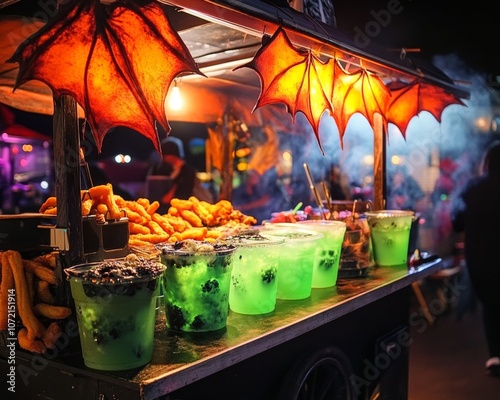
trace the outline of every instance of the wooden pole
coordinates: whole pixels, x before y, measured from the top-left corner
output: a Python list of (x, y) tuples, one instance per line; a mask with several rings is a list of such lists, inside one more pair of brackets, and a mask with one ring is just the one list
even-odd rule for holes
[(232, 201), (233, 181), (233, 170), (234, 172), (233, 163), (234, 139), (234, 119), (231, 112), (226, 112), (224, 116), (223, 135), (223, 154), (222, 152), (223, 159), (221, 175), (222, 180), (220, 194), (220, 199)]
[(77, 102), (70, 96), (62, 96), (54, 100), (54, 114), (53, 135), (55, 182), (55, 190), (57, 201), (57, 210), (56, 229), (66, 231), (69, 246), (69, 250), (66, 258), (70, 266), (84, 262), (83, 237), (80, 186), (80, 143), (77, 108)]
[(381, 210), (386, 208), (386, 168), (387, 156), (384, 126), (382, 116), (376, 113), (374, 116), (374, 171), (373, 170), (374, 178), (374, 210)]

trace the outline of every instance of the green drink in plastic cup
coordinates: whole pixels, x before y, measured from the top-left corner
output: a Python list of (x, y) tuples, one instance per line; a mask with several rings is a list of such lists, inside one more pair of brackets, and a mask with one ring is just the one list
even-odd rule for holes
[(311, 229), (323, 234), (323, 238), (319, 240), (316, 249), (313, 269), (312, 284), (312, 288), (326, 288), (335, 286), (337, 282), (339, 265), (343, 242), (346, 229), (346, 222), (326, 220), (307, 220), (296, 223), (302, 228)]
[(407, 263), (411, 225), (414, 217), (414, 212), (410, 211), (396, 210), (380, 210), (378, 211), (370, 211), (365, 213), (370, 229), (370, 234), (372, 243), (372, 247), (375, 263), (380, 266), (389, 266), (402, 265)]
[(229, 293), (233, 263), (233, 257), (236, 247), (228, 244), (216, 244), (191, 240), (187, 240), (176, 243), (157, 246), (161, 251), (160, 259), (167, 268), (164, 274), (163, 289), (165, 303), (166, 323), (169, 330), (180, 332), (207, 332), (220, 330), (226, 327), (229, 305)]
[(283, 237), (285, 241), (280, 248), (281, 252), (278, 270), (277, 295), (277, 299), (284, 300), (295, 300), (304, 299), (310, 297), (312, 289), (312, 284), (313, 268), (316, 250), (319, 240), (323, 238), (323, 234), (309, 230), (301, 229), (293, 227), (288, 228), (274, 227), (270, 224), (265, 226), (261, 232), (266, 236)]
[(229, 297), (229, 304), (232, 311), (242, 314), (258, 315), (273, 312), (276, 306), (277, 278), (281, 247), (285, 239), (256, 234), (246, 235), (234, 236), (227, 238), (227, 242), (233, 244), (237, 247), (234, 258)]
[(128, 255), (127, 258), (77, 265), (65, 270), (75, 305), (83, 359), (87, 367), (100, 370), (125, 370), (141, 367), (152, 359), (155, 324), (155, 307), (159, 289), (160, 277), (166, 268), (161, 263)]

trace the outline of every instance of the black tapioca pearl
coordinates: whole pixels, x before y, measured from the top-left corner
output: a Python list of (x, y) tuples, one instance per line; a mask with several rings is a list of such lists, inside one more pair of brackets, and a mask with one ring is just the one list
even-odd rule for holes
[(204, 324), (204, 323), (202, 319), (199, 315), (194, 318), (192, 323), (191, 324), (192, 329), (198, 330), (203, 328)]

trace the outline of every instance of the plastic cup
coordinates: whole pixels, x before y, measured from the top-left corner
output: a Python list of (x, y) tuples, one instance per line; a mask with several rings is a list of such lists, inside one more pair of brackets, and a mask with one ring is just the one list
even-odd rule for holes
[(414, 217), (414, 212), (410, 211), (396, 210), (382, 210), (378, 211), (365, 212), (369, 225), (374, 259), (376, 264), (380, 266), (389, 266), (402, 265), (407, 263), (410, 233), (412, 221)]
[(167, 267), (164, 276), (163, 287), (167, 328), (172, 331), (181, 332), (207, 332), (220, 330), (226, 327), (229, 305), (229, 293), (233, 263), (233, 257), (236, 247), (228, 244), (216, 244), (188, 240), (158, 247), (161, 251), (160, 259)]
[(276, 305), (277, 279), (281, 247), (284, 242), (285, 238), (267, 237), (259, 234), (228, 237), (228, 242), (235, 245), (237, 249), (234, 257), (229, 296), (229, 306), (232, 311), (242, 314), (256, 315), (269, 313), (274, 311)]
[(77, 265), (65, 270), (75, 304), (82, 353), (85, 365), (90, 368), (101, 370), (123, 370), (136, 368), (146, 364), (152, 359), (155, 324), (155, 309), (159, 288), (160, 277), (165, 268), (161, 263), (142, 259), (142, 261), (126, 259), (121, 259)]
[(316, 249), (313, 268), (312, 283), (312, 288), (326, 288), (335, 286), (337, 282), (340, 257), (342, 249), (342, 245), (346, 228), (346, 224), (340, 221), (322, 220), (307, 220), (296, 223), (300, 226), (323, 234), (323, 238), (319, 240)]
[(370, 233), (370, 228), (366, 219), (366, 217), (360, 218), (356, 218), (348, 217), (343, 220), (346, 224), (346, 230), (342, 247), (342, 253), (339, 267), (339, 271), (347, 270), (346, 274), (362, 274), (361, 271), (354, 271), (357, 270), (365, 270), (368, 268), (373, 266), (374, 262), (372, 252), (372, 247)]
[(284, 238), (285, 242), (280, 247), (281, 252), (278, 270), (277, 289), (277, 299), (286, 300), (295, 300), (304, 299), (310, 297), (312, 289), (312, 282), (313, 270), (316, 248), (319, 240), (323, 238), (323, 234), (318, 232), (292, 227), (288, 228), (272, 227), (273, 223), (263, 229), (262, 233), (267, 236), (280, 237)]

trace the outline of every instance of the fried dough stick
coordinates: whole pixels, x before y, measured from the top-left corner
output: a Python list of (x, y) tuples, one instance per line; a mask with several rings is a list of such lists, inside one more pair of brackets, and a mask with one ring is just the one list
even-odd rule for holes
[(50, 283), (56, 285), (59, 283), (53, 269), (50, 269), (35, 261), (29, 260), (22, 260), (22, 264), (26, 271), (28, 271), (32, 273), (42, 280)]
[(6, 252), (15, 282), (16, 293), (16, 297), (19, 315), (23, 323), (27, 330), (27, 338), (29, 339), (42, 338), (45, 332), (45, 328), (43, 325), (33, 313), (30, 302), (28, 285), (25, 277), (22, 259), (20, 253), (16, 251), (10, 250)]

